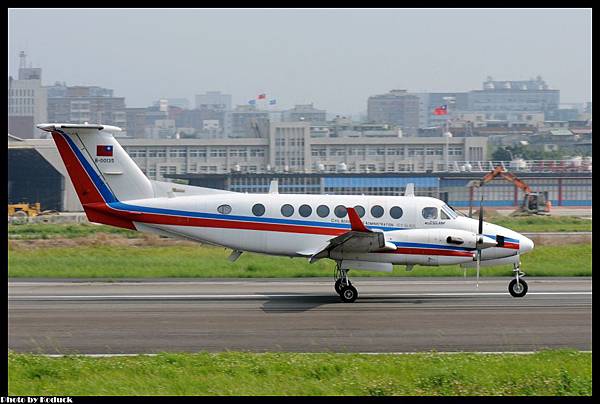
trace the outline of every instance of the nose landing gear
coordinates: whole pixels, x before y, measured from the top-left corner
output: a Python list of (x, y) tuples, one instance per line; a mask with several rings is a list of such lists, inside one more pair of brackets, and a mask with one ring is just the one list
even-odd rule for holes
[(508, 289), (511, 296), (516, 297), (521, 297), (525, 296), (528, 290), (528, 285), (522, 278), (526, 274), (520, 271), (520, 261), (518, 264), (514, 264), (513, 272), (515, 277), (509, 284)]
[(338, 264), (336, 270), (336, 280), (334, 286), (335, 291), (338, 293), (341, 299), (345, 303), (352, 303), (357, 299), (358, 295), (357, 289), (353, 286), (349, 279), (347, 275), (348, 269), (341, 269), (339, 263)]

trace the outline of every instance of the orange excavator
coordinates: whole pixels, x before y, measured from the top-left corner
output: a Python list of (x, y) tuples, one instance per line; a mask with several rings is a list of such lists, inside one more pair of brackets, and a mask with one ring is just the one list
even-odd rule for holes
[(503, 167), (499, 165), (486, 175), (477, 183), (477, 181), (473, 181), (470, 186), (470, 214), (471, 216), (473, 193), (473, 187), (481, 187), (498, 176), (514, 184), (515, 186), (523, 191), (524, 195), (523, 201), (517, 210), (511, 215), (529, 215), (533, 214), (540, 215), (549, 215), (551, 206), (547, 191), (539, 192), (533, 192), (531, 188), (526, 183), (510, 172), (505, 171)]

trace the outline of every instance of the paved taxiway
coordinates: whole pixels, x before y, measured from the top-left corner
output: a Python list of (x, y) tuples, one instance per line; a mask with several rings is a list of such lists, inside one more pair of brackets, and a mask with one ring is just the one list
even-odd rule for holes
[(507, 278), (483, 278), (477, 290), (472, 277), (466, 282), (461, 278), (352, 278), (359, 291), (359, 299), (354, 304), (343, 304), (333, 290), (330, 278), (266, 280), (133, 280), (114, 282), (23, 280), (9, 280), (9, 346), (10, 350), (49, 353), (150, 353), (166, 351), (217, 351), (228, 350), (317, 352), (330, 351), (353, 352), (405, 352), (429, 350), (446, 351), (522, 351), (566, 347), (591, 351), (592, 297), (592, 278), (528, 278), (529, 294), (522, 299), (512, 298), (507, 291)]

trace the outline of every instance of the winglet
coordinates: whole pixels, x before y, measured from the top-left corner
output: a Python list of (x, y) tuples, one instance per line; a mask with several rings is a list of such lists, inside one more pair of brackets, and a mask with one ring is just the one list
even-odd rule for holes
[(351, 207), (347, 207), (347, 210), (349, 218), (351, 225), (351, 229), (355, 231), (364, 232), (371, 232), (363, 223), (360, 218), (355, 209)]

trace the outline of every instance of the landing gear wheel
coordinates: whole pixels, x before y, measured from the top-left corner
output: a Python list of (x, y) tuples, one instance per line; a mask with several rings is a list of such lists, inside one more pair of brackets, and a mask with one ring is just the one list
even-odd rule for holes
[(342, 281), (343, 280), (339, 279), (335, 281), (334, 288), (338, 295), (341, 295), (341, 283)]
[(345, 303), (350, 303), (354, 302), (357, 298), (358, 297), (358, 293), (356, 289), (351, 285), (345, 286), (347, 285), (342, 285), (341, 290), (340, 296), (342, 301)]
[(509, 284), (508, 289), (510, 294), (514, 297), (521, 297), (525, 296), (528, 290), (528, 286), (527, 284), (524, 280), (519, 278), (517, 281), (517, 279), (513, 279)]
[[(334, 288), (336, 292), (336, 293), (341, 294), (342, 292), (342, 286), (345, 286), (342, 279), (338, 279), (335, 281)], [(352, 285), (352, 283), (348, 281), (349, 285)]]

